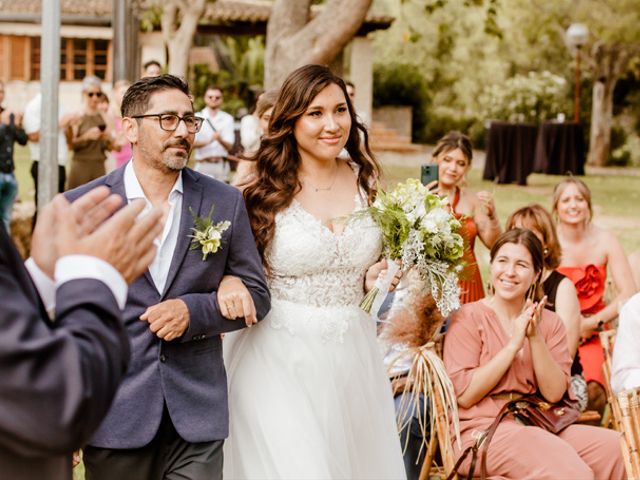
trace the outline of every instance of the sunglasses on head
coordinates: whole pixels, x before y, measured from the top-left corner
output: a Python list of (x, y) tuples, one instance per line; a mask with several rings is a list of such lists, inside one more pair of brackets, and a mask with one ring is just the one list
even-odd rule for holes
[(103, 93), (101, 92), (87, 92), (87, 96), (90, 98), (93, 98), (95, 95), (97, 98), (101, 98), (103, 95)]

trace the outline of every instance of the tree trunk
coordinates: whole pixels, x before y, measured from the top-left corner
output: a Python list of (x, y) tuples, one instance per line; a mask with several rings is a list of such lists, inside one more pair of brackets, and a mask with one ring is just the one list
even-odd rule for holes
[(610, 150), (611, 129), (613, 121), (613, 94), (617, 80), (616, 78), (606, 78), (599, 81), (594, 82), (593, 89), (590, 140), (590, 144), (587, 164), (597, 166), (605, 166), (608, 162)]
[(309, 63), (330, 64), (355, 35), (365, 19), (372, 0), (329, 0), (318, 14), (310, 21), (311, 0), (276, 0), (268, 22), (265, 55), (265, 88), (269, 89), (278, 88), (289, 73), (296, 68)]
[(207, 0), (163, 0), (163, 10), (161, 18), (161, 24), (164, 43), (168, 50), (169, 57), (168, 62), (168, 73), (185, 78), (187, 77), (188, 69), (189, 53), (199, 20), (204, 12)]
[(611, 129), (613, 121), (613, 98), (614, 90), (618, 80), (627, 70), (630, 60), (636, 53), (637, 45), (607, 44), (601, 41), (593, 45), (591, 60), (594, 68), (593, 74), (594, 82), (593, 88), (591, 125), (589, 153), (587, 161), (588, 165), (602, 166), (606, 165), (609, 158), (611, 138)]

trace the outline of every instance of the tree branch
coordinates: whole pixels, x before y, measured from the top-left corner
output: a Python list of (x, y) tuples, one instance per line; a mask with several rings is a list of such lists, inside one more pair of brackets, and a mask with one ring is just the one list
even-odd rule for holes
[(319, 14), (302, 29), (287, 40), (289, 46), (309, 44), (313, 45), (313, 50), (306, 55), (307, 62), (327, 64), (333, 60), (337, 52), (341, 51), (355, 35), (364, 21), (373, 0), (330, 0)]

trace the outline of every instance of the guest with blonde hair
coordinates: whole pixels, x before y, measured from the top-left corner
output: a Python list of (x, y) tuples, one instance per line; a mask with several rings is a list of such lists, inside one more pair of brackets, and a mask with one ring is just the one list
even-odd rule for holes
[[(556, 218), (558, 237), (563, 253), (558, 271), (568, 277), (576, 287), (582, 316), (581, 331), (583, 342), (579, 349), (580, 358), (589, 390), (589, 403), (588, 409), (603, 412), (606, 401), (602, 368), (604, 357), (597, 333), (617, 317), (619, 309), (625, 301), (637, 291), (628, 261), (623, 248), (616, 236), (611, 232), (592, 223), (593, 211), (590, 190), (583, 181), (574, 177), (568, 177), (555, 186), (553, 194), (553, 213)], [(609, 304), (605, 303), (605, 293), (607, 266), (611, 274), (617, 295)]]

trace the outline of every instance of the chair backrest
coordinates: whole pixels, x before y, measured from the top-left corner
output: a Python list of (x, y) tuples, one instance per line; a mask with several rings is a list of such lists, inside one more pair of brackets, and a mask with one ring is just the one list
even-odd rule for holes
[(626, 470), (628, 478), (640, 478), (640, 453), (638, 449), (640, 446), (640, 388), (624, 391), (617, 396), (617, 401), (620, 409), (621, 419), (620, 418), (622, 438), (621, 441)]
[(607, 396), (607, 400), (611, 409), (611, 423), (614, 429), (621, 432), (621, 419), (622, 417), (618, 400), (611, 389), (612, 357), (617, 329), (610, 329), (599, 333), (600, 340), (604, 355), (604, 360), (602, 368), (605, 382), (604, 386)]

